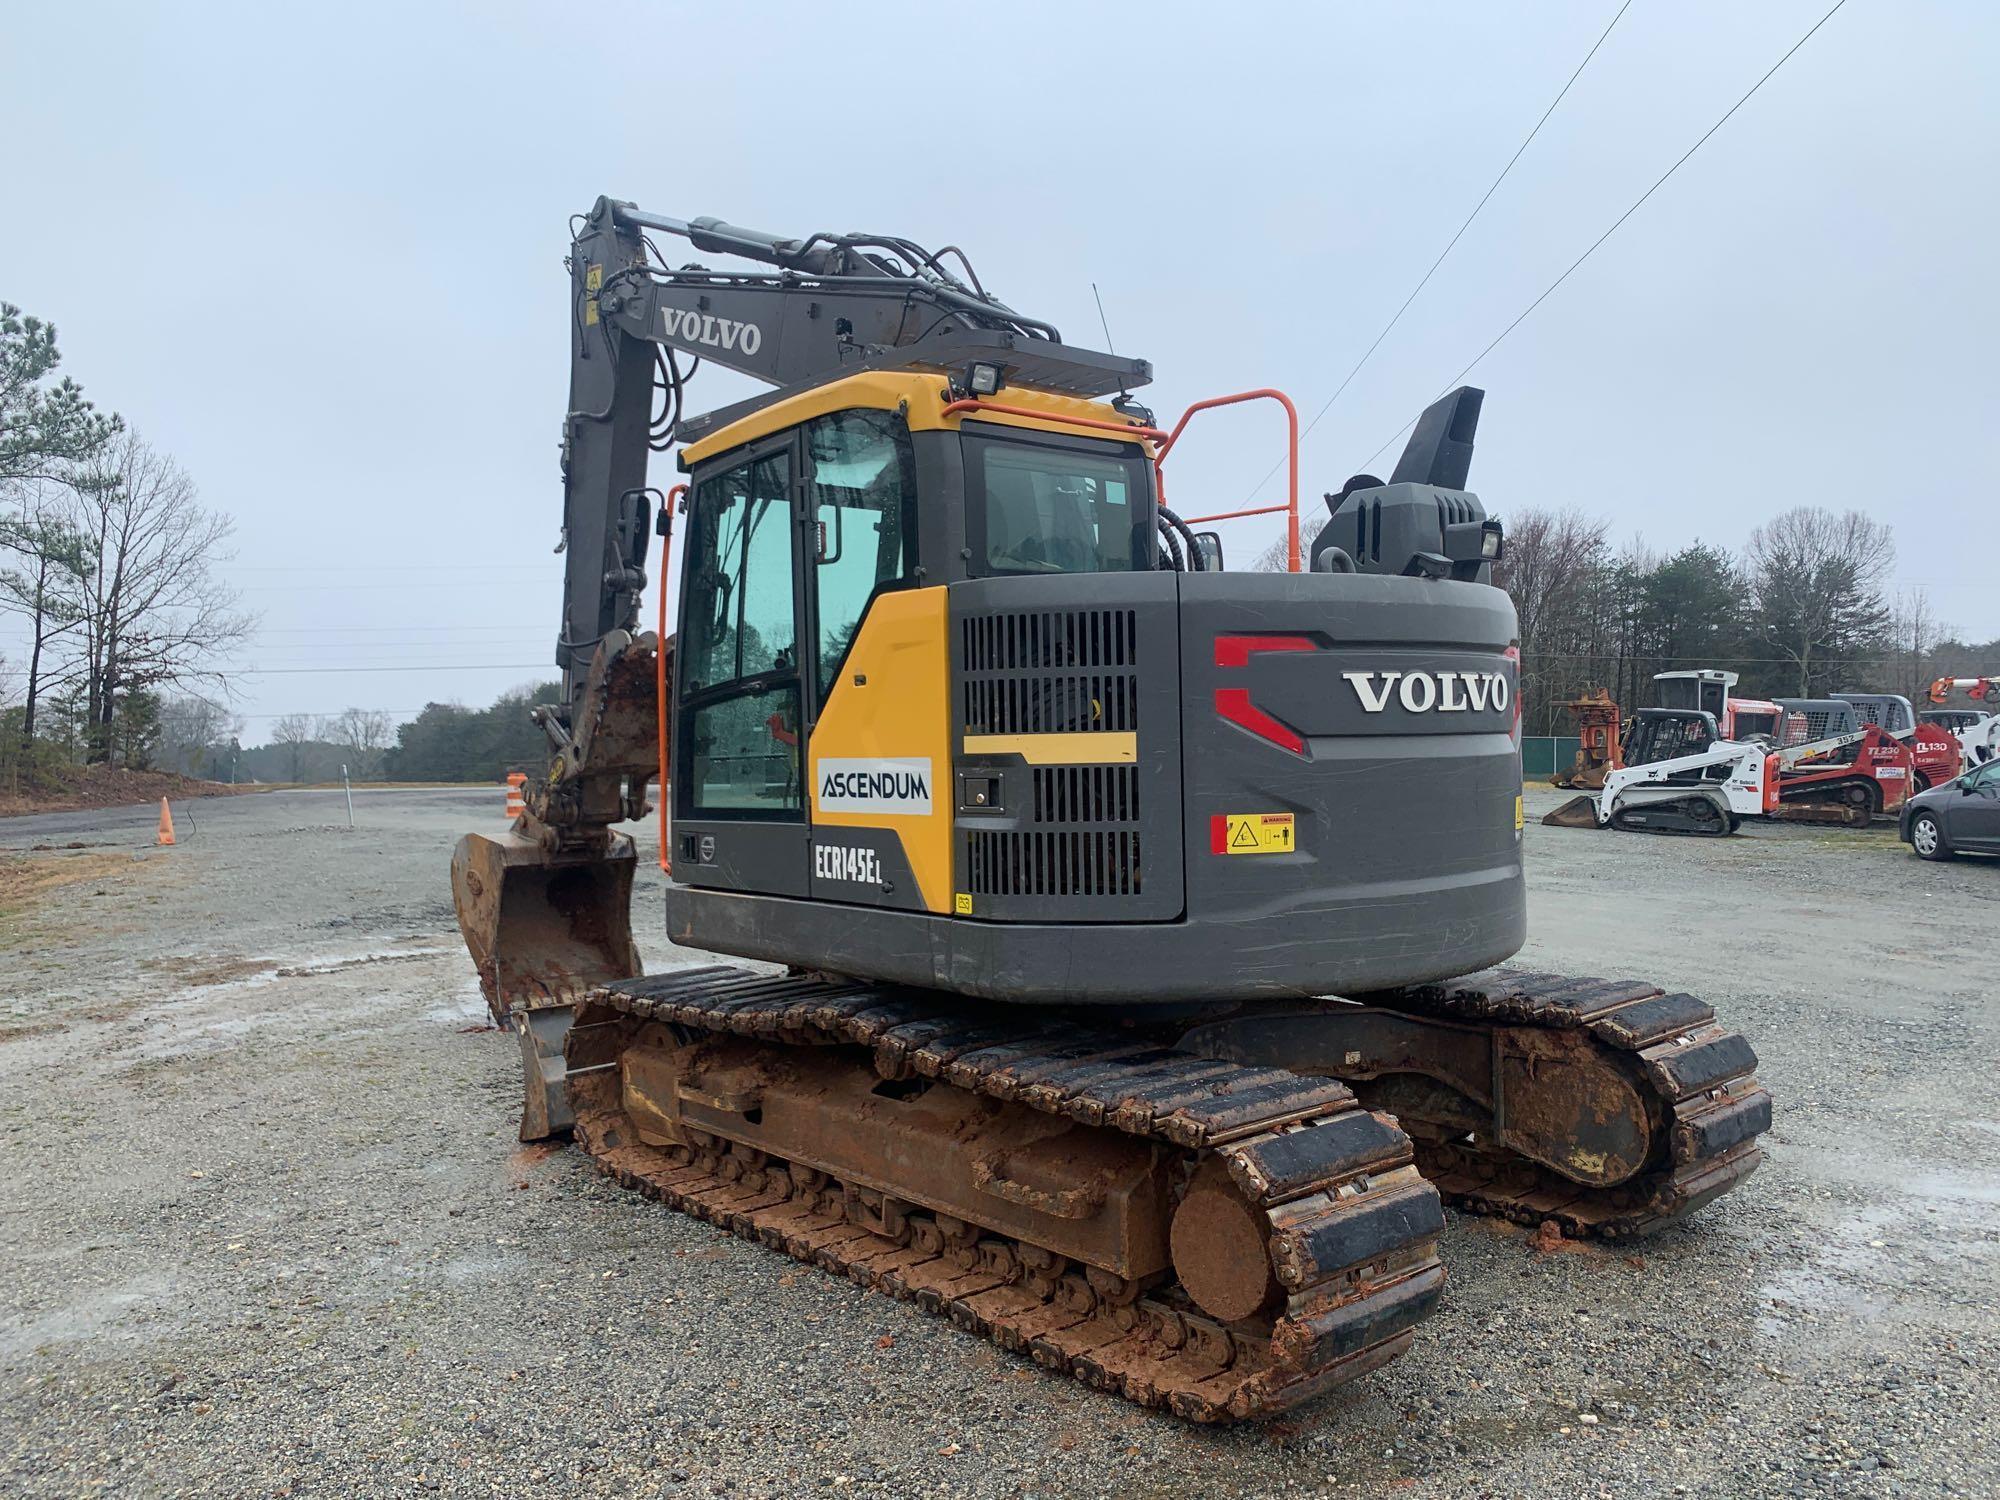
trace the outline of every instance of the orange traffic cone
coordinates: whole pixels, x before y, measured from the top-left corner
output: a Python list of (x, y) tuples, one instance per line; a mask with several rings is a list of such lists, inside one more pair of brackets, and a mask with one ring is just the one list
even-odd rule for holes
[(167, 797), (161, 798), (161, 808), (158, 828), (157, 845), (162, 846), (171, 846), (175, 844), (175, 837), (171, 813)]

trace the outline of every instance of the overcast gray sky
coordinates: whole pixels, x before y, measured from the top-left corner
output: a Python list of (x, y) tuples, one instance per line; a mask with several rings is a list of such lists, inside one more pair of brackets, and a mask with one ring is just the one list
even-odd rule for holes
[[(239, 687), (251, 743), (283, 712), (484, 701), (547, 670), (558, 608), (556, 443), (566, 387), (566, 217), (606, 193), (682, 218), (710, 214), (773, 231), (875, 229), (967, 246), (989, 288), (1095, 345), (1097, 281), (1118, 349), (1156, 362), (1155, 407), (1269, 383), (1316, 411), (1416, 281), (1617, 10), (1616, 0), (1571, 4), (821, 6), (111, 6), (11, 5), (0, 20), (0, 295), (59, 325), (67, 373), (192, 470), (207, 502), (237, 518), (233, 579), (264, 620)], [(1993, 267), (2000, 240), (2000, 6), (1853, 0), (1470, 379), (1488, 392), (1472, 483), (1492, 509), (1577, 504), (1664, 548), (1698, 538), (1736, 548), (1768, 513), (1800, 502), (1863, 507), (1897, 526), (1899, 586), (1923, 586), (1942, 616), (1974, 638), (1999, 637)], [(1832, 4), (1636, 2), (1440, 272), (1304, 447), (1304, 495), (1337, 487), (1546, 286)], [(1213, 417), (1172, 461), (1183, 511), (1237, 504), (1281, 452), (1271, 410)], [(697, 410), (748, 393), (735, 377), (705, 370), (690, 395)], [(1245, 559), (1276, 525), (1241, 521), (1229, 547)]]

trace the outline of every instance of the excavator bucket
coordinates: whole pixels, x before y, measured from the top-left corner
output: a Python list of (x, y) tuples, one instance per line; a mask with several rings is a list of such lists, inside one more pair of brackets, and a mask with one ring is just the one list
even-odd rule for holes
[(550, 856), (533, 840), (511, 831), (497, 838), (468, 833), (457, 844), (452, 858), (452, 888), (459, 925), (495, 1022), (506, 1025), (511, 1010), (573, 1004), (591, 987), (641, 974), (629, 913), (637, 857), (631, 839), (616, 835), (606, 856)]
[(1597, 814), (1597, 799), (1588, 795), (1579, 795), (1570, 799), (1543, 817), (1542, 822), (1549, 826), (1594, 829), (1600, 826)]

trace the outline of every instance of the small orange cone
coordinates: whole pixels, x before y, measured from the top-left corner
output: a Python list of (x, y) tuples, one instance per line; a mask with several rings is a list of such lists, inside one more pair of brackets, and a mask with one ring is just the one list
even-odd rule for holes
[(175, 844), (175, 836), (168, 798), (162, 797), (157, 840), (158, 846), (171, 846)]

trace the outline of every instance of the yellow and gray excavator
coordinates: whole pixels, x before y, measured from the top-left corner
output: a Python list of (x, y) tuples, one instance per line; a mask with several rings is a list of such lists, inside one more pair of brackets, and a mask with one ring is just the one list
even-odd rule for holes
[[(523, 1048), (526, 1139), (569, 1133), (615, 1180), (707, 1221), (901, 1298), (1101, 1388), (1202, 1421), (1268, 1416), (1400, 1354), (1440, 1294), (1442, 1205), (1613, 1238), (1675, 1221), (1744, 1179), (1771, 1114), (1750, 1047), (1697, 999), (1646, 983), (1504, 971), (1525, 935), (1515, 612), (1488, 577), (1504, 534), (1465, 485), (1482, 395), (1460, 388), (1423, 413), (1392, 475), (1349, 479), (1306, 548), (1298, 526), (1296, 414), (1275, 391), (1202, 401), (1168, 429), (1135, 399), (1147, 362), (1079, 348), (987, 293), (963, 253), (885, 235), (778, 236), (601, 200), (580, 221), (569, 260), (571, 385), (562, 441), (566, 591), (557, 649), (564, 701), (536, 710), (553, 754), (506, 837), (466, 836), (452, 861), (457, 913), (489, 1004)], [(1277, 401), (1290, 421), (1287, 571), (1226, 571), (1219, 536), (1166, 506), (1164, 466), (1197, 411), (1253, 397)], [(657, 786), (667, 935), (703, 959), (643, 977), (631, 935), (632, 837)], [(701, 416), (683, 409), (686, 382), (704, 360), (759, 378), (771, 392)], [(653, 537), (680, 578), (675, 621), (639, 619)], [(676, 445), (684, 484), (651, 486), (649, 457)], [(656, 246), (671, 236), (722, 262), (671, 266)]]

